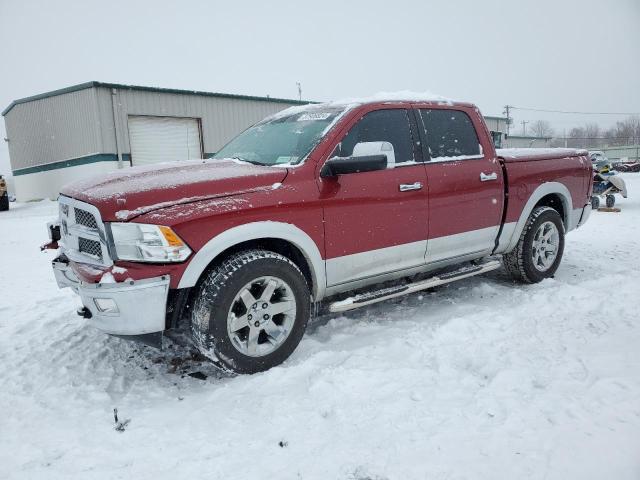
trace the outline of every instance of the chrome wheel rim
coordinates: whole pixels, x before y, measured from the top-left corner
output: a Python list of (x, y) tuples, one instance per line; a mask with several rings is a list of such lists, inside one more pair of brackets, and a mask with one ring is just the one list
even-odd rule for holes
[(558, 253), (560, 235), (558, 229), (553, 222), (548, 221), (541, 224), (534, 236), (532, 248), (532, 259), (534, 267), (539, 271), (543, 272), (548, 270), (553, 265)]
[(290, 334), (295, 321), (297, 308), (295, 298), (291, 287), (282, 279), (271, 276), (264, 276), (251, 281), (242, 288), (235, 297), (229, 310), (227, 324), (227, 331), (232, 344), (238, 351), (247, 356), (256, 357), (266, 356), (279, 348)]

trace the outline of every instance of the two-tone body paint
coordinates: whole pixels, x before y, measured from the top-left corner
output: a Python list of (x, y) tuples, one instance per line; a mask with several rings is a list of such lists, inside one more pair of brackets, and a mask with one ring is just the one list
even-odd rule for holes
[[(590, 177), (578, 156), (561, 159), (499, 159), (480, 114), (472, 104), (428, 102), (376, 102), (351, 108), (325, 136), (302, 164), (292, 167), (225, 166), (225, 178), (216, 178), (216, 160), (200, 162), (191, 188), (188, 173), (178, 189), (148, 181), (143, 191), (120, 193), (106, 182), (99, 183), (100, 194), (88, 183), (62, 192), (99, 207), (105, 221), (119, 221), (118, 211), (129, 209), (127, 221), (167, 225), (173, 228), (195, 253), (185, 263), (156, 265), (117, 261), (116, 265), (127, 270), (114, 272), (115, 281), (170, 275), (171, 288), (192, 287), (206, 267), (227, 244), (216, 246), (217, 238), (226, 242), (255, 240), (269, 237), (270, 228), (276, 239), (281, 228), (283, 240), (297, 242), (312, 266), (320, 286), (314, 291), (317, 301), (326, 293), (333, 293), (448, 262), (483, 256), (493, 251), (504, 214), (503, 235), (512, 235), (531, 194), (544, 182), (558, 182), (570, 192), (572, 209), (582, 208), (588, 193)], [(384, 108), (404, 108), (411, 114), (417, 162), (399, 165), (391, 169), (322, 179), (319, 172), (336, 145), (356, 122), (370, 111)], [(468, 114), (476, 129), (483, 153), (478, 158), (450, 161), (431, 160), (422, 135), (415, 130), (419, 118), (415, 111), (421, 108), (439, 108), (461, 110)], [(99, 281), (100, 270), (77, 267), (85, 281)], [(399, 185), (421, 183), (423, 188), (402, 192)], [(480, 174), (495, 174), (495, 180), (481, 182)], [(121, 173), (116, 183), (126, 186), (126, 180)], [(207, 168), (211, 169), (210, 186), (207, 181)], [(504, 178), (502, 161), (506, 166), (508, 178)], [(145, 210), (144, 205), (157, 207)]]

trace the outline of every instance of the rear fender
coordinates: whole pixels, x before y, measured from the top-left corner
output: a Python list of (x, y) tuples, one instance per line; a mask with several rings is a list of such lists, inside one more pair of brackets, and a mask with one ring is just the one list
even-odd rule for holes
[(528, 219), (537, 203), (544, 197), (551, 194), (555, 194), (559, 196), (563, 204), (565, 214), (563, 220), (567, 232), (576, 228), (580, 219), (582, 213), (582, 209), (577, 209), (577, 217), (573, 209), (573, 205), (571, 193), (564, 184), (557, 182), (545, 182), (536, 188), (529, 198), (523, 209), (517, 222), (504, 225), (496, 253), (501, 253), (510, 252), (516, 245), (525, 226)]

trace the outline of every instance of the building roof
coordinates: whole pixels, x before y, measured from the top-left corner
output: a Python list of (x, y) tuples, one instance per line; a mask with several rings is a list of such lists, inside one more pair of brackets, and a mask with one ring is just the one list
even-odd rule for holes
[(177, 89), (108, 83), (95, 81), (91, 81), (80, 84), (19, 99), (12, 101), (10, 105), (1, 112), (4, 117), (15, 105), (64, 94), (86, 89), (98, 87), (124, 89), (161, 93), (176, 94), (194, 95), (243, 100), (264, 101), (276, 103), (282, 103), (298, 105), (304, 105), (310, 103), (316, 103), (307, 101), (259, 96), (241, 95), (202, 91)]
[(485, 119), (498, 120), (506, 121), (507, 119), (506, 117), (496, 116), (487, 115), (483, 115), (483, 116)]

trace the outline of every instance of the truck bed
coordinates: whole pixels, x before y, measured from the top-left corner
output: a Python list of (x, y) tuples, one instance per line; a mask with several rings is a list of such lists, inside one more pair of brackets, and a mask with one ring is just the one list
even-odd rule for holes
[(513, 162), (537, 160), (545, 160), (572, 157), (586, 156), (588, 154), (586, 150), (565, 148), (510, 148), (506, 149), (496, 149), (496, 154), (507, 162)]

